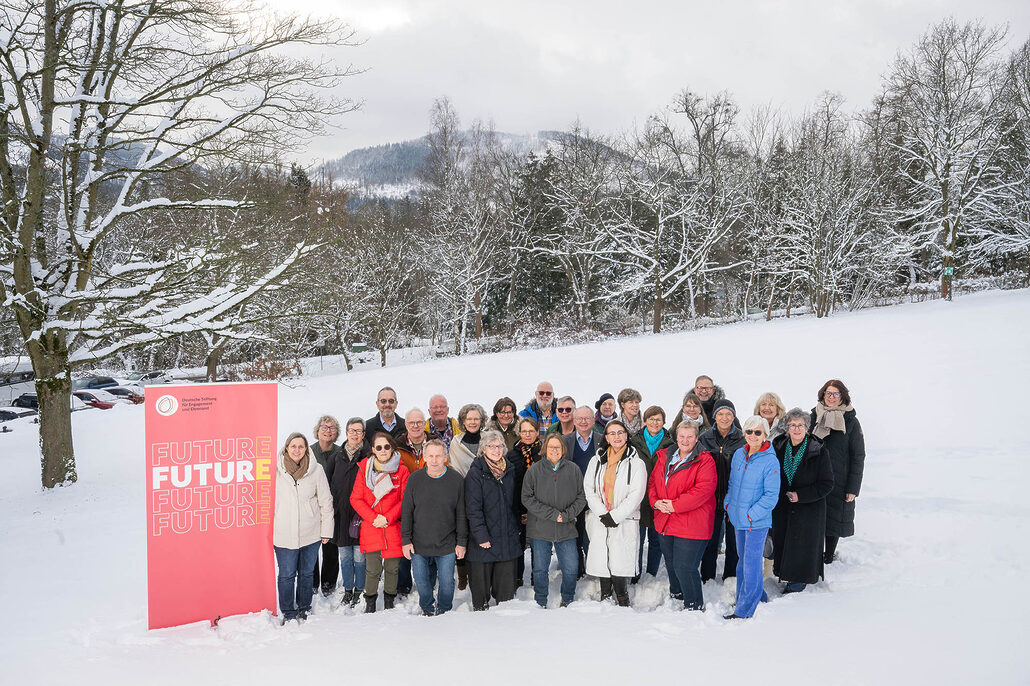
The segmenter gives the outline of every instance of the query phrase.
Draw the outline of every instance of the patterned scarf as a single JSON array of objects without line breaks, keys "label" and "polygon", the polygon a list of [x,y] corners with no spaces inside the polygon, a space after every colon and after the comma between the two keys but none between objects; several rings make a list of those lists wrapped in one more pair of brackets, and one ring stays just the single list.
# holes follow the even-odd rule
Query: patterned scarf
[{"label": "patterned scarf", "polygon": [[525,468],[528,469],[536,462],[539,455],[539,451],[541,444],[539,439],[532,444],[528,446],[520,441],[517,446],[521,453]]},{"label": "patterned scarf", "polygon": [[793,478],[800,463],[807,447],[808,437],[807,435],[795,453],[792,443],[789,439],[786,442],[784,461],[783,466],[785,475],[789,486],[792,485]]},{"label": "patterned scarf", "polygon": [[368,459],[366,469],[366,484],[376,498],[373,504],[374,508],[384,496],[394,489],[392,475],[398,470],[400,463],[400,453],[395,451],[389,460],[384,464],[374,457]]},{"label": "patterned scarf", "polygon": [[507,466],[506,462],[503,457],[496,462],[492,461],[484,455],[484,459],[495,479],[502,482]]},{"label": "patterned scarf", "polygon": [[629,435],[633,435],[642,430],[644,426],[642,413],[638,412],[636,416],[632,421],[628,420],[625,413],[622,413],[620,419],[626,424]]}]

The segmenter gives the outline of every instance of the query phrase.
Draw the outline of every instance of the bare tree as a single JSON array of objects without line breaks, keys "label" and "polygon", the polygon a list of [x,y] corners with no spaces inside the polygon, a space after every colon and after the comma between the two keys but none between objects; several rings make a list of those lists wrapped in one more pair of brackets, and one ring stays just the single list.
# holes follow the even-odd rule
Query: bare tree
[{"label": "bare tree", "polygon": [[901,219],[912,221],[916,247],[931,246],[940,254],[941,296],[950,300],[960,240],[975,224],[996,219],[1001,197],[1010,183],[999,172],[999,158],[1003,148],[1005,120],[1002,104],[1007,80],[998,55],[1006,39],[1005,27],[987,27],[979,22],[960,24],[949,18],[931,27],[909,53],[898,56],[889,75],[889,91],[903,111],[901,116],[904,126],[897,146],[906,165],[898,168],[914,188],[907,206],[902,209]]},{"label": "bare tree", "polygon": [[5,35],[0,47],[0,195],[3,201],[3,236],[0,240],[0,301],[14,309],[19,329],[35,371],[41,418],[42,484],[48,488],[76,480],[69,407],[71,368],[168,336],[216,328],[216,321],[274,283],[311,248],[300,241],[276,264],[245,282],[205,288],[205,277],[229,252],[216,236],[183,235],[167,250],[114,240],[131,218],[244,206],[245,200],[212,196],[198,188],[174,186],[177,172],[214,158],[245,158],[257,148],[290,146],[319,131],[325,118],[352,108],[352,104],[325,99],[318,94],[352,70],[283,56],[282,49],[294,45],[346,45],[353,33],[339,23],[261,14],[255,6],[204,0],[42,0],[4,0]]}]

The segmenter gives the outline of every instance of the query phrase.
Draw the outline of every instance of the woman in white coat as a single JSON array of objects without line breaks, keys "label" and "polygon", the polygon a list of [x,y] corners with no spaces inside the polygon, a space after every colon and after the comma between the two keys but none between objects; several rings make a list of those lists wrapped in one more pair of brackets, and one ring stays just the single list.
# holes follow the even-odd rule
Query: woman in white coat
[{"label": "woman in white coat", "polygon": [[304,434],[295,431],[288,437],[277,462],[277,475],[273,529],[273,545],[278,568],[277,584],[282,623],[293,619],[304,620],[311,608],[313,591],[313,575],[320,545],[332,539],[334,527],[334,514],[332,497],[326,475],[321,465],[314,459]]},{"label": "woman in white coat", "polygon": [[585,526],[590,543],[586,560],[586,573],[598,577],[601,583],[601,601],[607,600],[613,593],[619,606],[629,606],[628,581],[639,573],[638,558],[640,505],[646,489],[648,475],[647,466],[628,442],[629,433],[625,424],[619,419],[608,421],[604,431],[607,448],[591,458],[584,475],[584,487],[587,503]]}]

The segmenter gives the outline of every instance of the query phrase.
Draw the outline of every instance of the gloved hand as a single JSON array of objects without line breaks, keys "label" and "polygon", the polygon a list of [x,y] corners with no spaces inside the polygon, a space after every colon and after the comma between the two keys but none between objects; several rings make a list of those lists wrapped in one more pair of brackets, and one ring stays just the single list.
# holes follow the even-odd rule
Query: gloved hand
[{"label": "gloved hand", "polygon": [[600,521],[608,528],[617,528],[618,524],[614,520],[610,514],[611,513],[606,513],[600,517]]}]

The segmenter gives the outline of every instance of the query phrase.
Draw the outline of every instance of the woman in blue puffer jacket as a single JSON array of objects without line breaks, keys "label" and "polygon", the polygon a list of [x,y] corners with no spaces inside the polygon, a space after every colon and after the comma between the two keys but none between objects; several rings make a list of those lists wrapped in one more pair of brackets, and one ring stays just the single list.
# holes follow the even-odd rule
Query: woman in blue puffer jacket
[{"label": "woman in blue puffer jacket", "polygon": [[759,602],[769,600],[763,588],[763,553],[765,540],[772,523],[772,512],[778,500],[780,484],[780,465],[768,439],[770,428],[764,417],[754,415],[744,422],[743,430],[747,444],[736,451],[732,459],[728,489],[724,506],[728,517],[735,529],[737,548],[739,556],[737,566],[736,606],[734,613],[725,615],[726,619],[751,618]]}]

